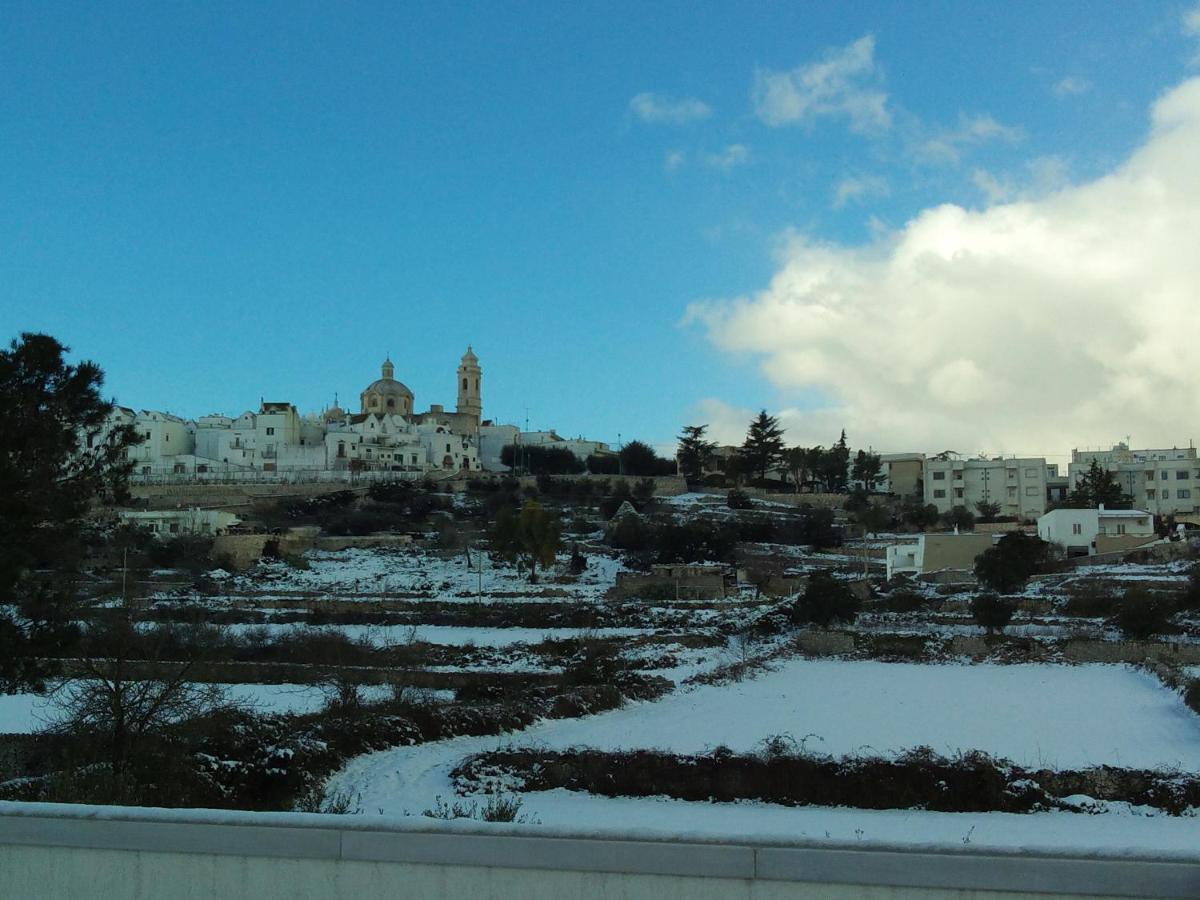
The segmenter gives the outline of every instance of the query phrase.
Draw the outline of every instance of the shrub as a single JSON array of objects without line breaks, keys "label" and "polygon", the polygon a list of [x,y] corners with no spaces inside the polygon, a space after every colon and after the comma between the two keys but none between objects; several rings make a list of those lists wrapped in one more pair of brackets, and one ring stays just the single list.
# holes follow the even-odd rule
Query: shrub
[{"label": "shrub", "polygon": [[1170,629],[1170,618],[1174,610],[1172,604],[1161,595],[1152,595],[1145,587],[1135,586],[1128,589],[1121,601],[1115,617],[1115,624],[1129,638],[1143,640]]},{"label": "shrub", "polygon": [[1196,611],[1200,609],[1200,562],[1191,567],[1188,584],[1179,600],[1178,606],[1180,610]]},{"label": "shrub", "polygon": [[847,585],[827,572],[814,572],[809,578],[805,591],[789,608],[789,616],[794,624],[814,624],[825,628],[835,622],[853,622],[858,613],[860,604],[858,599]]},{"label": "shrub", "polygon": [[1012,619],[1016,609],[1015,602],[1004,599],[994,592],[983,592],[973,598],[970,605],[971,614],[975,622],[986,629],[987,634],[1002,632]]},{"label": "shrub", "polygon": [[730,509],[748,509],[752,507],[752,501],[748,494],[740,489],[734,488],[729,491],[727,497],[727,504]]},{"label": "shrub", "polygon": [[1185,704],[1196,713],[1200,714],[1200,679],[1191,679],[1184,690],[1183,697]]},{"label": "shrub", "polygon": [[894,590],[888,595],[880,600],[878,606],[885,611],[906,613],[920,611],[931,603],[930,599],[914,589],[909,587],[901,587]]},{"label": "shrub", "polygon": [[1013,593],[1022,589],[1029,578],[1043,568],[1050,559],[1051,545],[1042,539],[1019,532],[1012,532],[1005,535],[993,546],[979,556],[975,564],[975,575],[986,588],[1002,593]]}]

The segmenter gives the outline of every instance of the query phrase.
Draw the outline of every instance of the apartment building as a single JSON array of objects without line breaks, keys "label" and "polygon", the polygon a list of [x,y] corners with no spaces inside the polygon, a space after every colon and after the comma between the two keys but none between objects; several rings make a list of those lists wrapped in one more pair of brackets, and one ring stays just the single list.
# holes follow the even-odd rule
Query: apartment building
[{"label": "apartment building", "polygon": [[1088,470],[1094,460],[1114,474],[1122,488],[1132,499],[1135,507],[1157,515],[1188,515],[1200,512],[1200,460],[1195,447],[1160,449],[1132,450],[1122,441],[1108,450],[1072,450],[1072,462],[1068,465],[1068,478],[1072,489]]},{"label": "apartment building", "polygon": [[925,459],[924,497],[925,503],[934,505],[942,514],[956,507],[963,507],[974,513],[979,503],[984,502],[999,504],[1001,516],[1013,516],[1023,521],[1034,521],[1046,511],[1048,480],[1058,471],[1048,466],[1045,458],[979,459],[931,458]]}]

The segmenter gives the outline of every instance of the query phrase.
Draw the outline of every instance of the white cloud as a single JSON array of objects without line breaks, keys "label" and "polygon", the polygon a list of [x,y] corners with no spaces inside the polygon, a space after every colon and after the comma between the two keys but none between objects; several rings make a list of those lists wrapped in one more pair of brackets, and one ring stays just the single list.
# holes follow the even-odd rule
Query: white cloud
[{"label": "white cloud", "polygon": [[1189,10],[1185,11],[1182,17],[1182,27],[1183,31],[1186,35],[1200,37],[1200,3]]},{"label": "white cloud", "polygon": [[633,97],[629,105],[632,112],[645,122],[655,124],[670,124],[677,125],[707,119],[712,113],[711,108],[701,100],[694,98],[673,98],[666,95],[644,92]]},{"label": "white cloud", "polygon": [[683,150],[674,150],[667,153],[664,162],[664,167],[667,172],[674,172],[683,166],[686,161],[686,156]]},{"label": "white cloud", "polygon": [[725,351],[754,354],[787,406],[817,394],[827,398],[823,410],[780,410],[792,442],[827,443],[843,425],[856,441],[890,449],[975,449],[1053,454],[1133,433],[1141,444],[1172,446],[1190,438],[1200,415],[1194,372],[1200,338],[1200,253],[1200,167],[1195,166],[1195,148],[1200,145],[1200,82],[1200,77],[1181,84],[1154,103],[1150,135],[1124,163],[1103,177],[1040,197],[971,211],[949,204],[928,208],[899,229],[862,246],[839,246],[791,233],[771,283],[752,297],[693,304],[684,320],[703,324],[713,344]]},{"label": "white cloud", "polygon": [[960,115],[957,127],[937,130],[918,144],[915,155],[919,162],[938,165],[947,164],[955,165],[959,163],[965,149],[996,140],[1013,143],[1023,140],[1025,132],[1020,127],[1003,125],[987,114]]},{"label": "white cloud", "polygon": [[769,127],[808,122],[820,117],[844,117],[849,119],[851,130],[862,133],[885,131],[891,125],[891,115],[887,107],[887,94],[879,87],[881,72],[874,59],[874,36],[867,35],[845,47],[830,50],[818,61],[783,72],[759,71],[756,75],[753,94],[756,115]]},{"label": "white cloud", "polygon": [[1060,97],[1078,95],[1088,92],[1092,86],[1090,81],[1077,76],[1066,76],[1056,83],[1053,87],[1053,92]]},{"label": "white cloud", "polygon": [[749,149],[744,145],[736,143],[727,146],[718,153],[708,154],[703,158],[707,166],[718,169],[727,170],[748,163],[750,159]]},{"label": "white cloud", "polygon": [[988,202],[993,204],[1018,199],[1034,199],[1065,187],[1069,180],[1069,166],[1061,157],[1052,155],[1035,158],[1025,163],[1024,172],[1019,179],[1010,177],[1001,178],[984,169],[975,169],[971,180],[984,195]]},{"label": "white cloud", "polygon": [[835,187],[833,199],[831,205],[833,209],[841,209],[851,202],[858,202],[873,196],[886,196],[891,192],[886,179],[878,176],[863,175],[843,178]]}]

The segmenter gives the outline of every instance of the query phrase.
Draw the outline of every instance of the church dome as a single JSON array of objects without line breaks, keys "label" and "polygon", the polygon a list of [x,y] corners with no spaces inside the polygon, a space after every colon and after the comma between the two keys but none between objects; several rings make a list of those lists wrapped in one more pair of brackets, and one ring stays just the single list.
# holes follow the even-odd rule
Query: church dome
[{"label": "church dome", "polygon": [[361,412],[369,413],[412,415],[414,395],[407,386],[393,377],[394,367],[389,357],[382,365],[382,377],[369,385],[361,394]]}]

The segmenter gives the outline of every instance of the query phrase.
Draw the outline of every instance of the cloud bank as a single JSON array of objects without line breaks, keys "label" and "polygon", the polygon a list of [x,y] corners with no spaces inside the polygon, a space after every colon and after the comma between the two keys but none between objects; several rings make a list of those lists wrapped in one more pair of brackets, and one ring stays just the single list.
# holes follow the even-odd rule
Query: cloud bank
[{"label": "cloud bank", "polygon": [[[1199,78],[1182,83],[1154,104],[1147,140],[1122,164],[1104,177],[1029,199],[970,210],[949,203],[924,210],[900,229],[864,246],[838,246],[792,232],[782,242],[779,269],[766,288],[753,296],[693,304],[684,320],[702,323],[715,347],[760,358],[763,372],[793,408],[781,410],[793,443],[828,443],[844,425],[856,442],[890,450],[951,448],[963,451],[1056,453],[1131,436],[1138,446],[1184,444],[1200,426],[1200,165],[1200,82]],[[824,409],[805,410],[814,394],[826,398]],[[710,400],[702,409],[719,418],[721,403]]]}]

